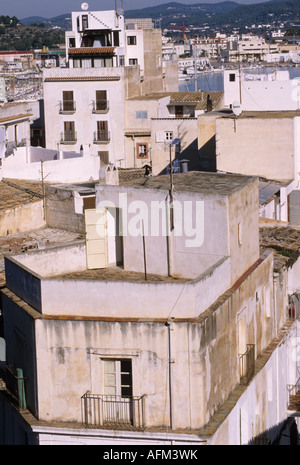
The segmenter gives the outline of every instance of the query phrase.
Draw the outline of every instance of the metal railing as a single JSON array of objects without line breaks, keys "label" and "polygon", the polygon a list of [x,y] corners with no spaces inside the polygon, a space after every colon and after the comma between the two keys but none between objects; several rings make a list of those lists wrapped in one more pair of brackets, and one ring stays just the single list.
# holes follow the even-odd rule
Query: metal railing
[{"label": "metal railing", "polygon": [[245,353],[240,355],[239,356],[240,379],[240,383],[246,385],[247,385],[254,374],[255,362],[255,345],[251,344],[247,344],[247,349]]},{"label": "metal railing", "polygon": [[82,422],[87,427],[99,427],[103,426],[122,427],[132,427],[136,429],[144,429],[145,425],[144,423],[145,396],[120,396],[93,394],[87,392],[81,397],[82,413]]},{"label": "metal railing", "polygon": [[60,142],[63,144],[77,143],[77,133],[74,131],[65,131],[61,133],[61,138]]},{"label": "metal railing", "polygon": [[17,400],[20,409],[27,409],[25,390],[25,379],[23,375],[23,370],[19,368],[15,368],[15,367],[11,365],[6,365],[5,378],[6,387]]},{"label": "metal railing", "polygon": [[108,131],[97,131],[95,132],[94,133],[94,143],[106,143],[110,141],[110,132]]},{"label": "metal railing", "polygon": [[289,393],[288,404],[288,410],[300,411],[300,383],[299,379],[298,382],[294,385],[287,385],[288,393]]},{"label": "metal railing", "polygon": [[76,110],[76,102],[73,100],[64,100],[59,102],[59,112],[62,113],[74,113]]},{"label": "metal railing", "polygon": [[109,110],[109,102],[105,99],[101,99],[103,100],[92,101],[92,106],[93,104],[92,111],[94,113],[107,113]]}]

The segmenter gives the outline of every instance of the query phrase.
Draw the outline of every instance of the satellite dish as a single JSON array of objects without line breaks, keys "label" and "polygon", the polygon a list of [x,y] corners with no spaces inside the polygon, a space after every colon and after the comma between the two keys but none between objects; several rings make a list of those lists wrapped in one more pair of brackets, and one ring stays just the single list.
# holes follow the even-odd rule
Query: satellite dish
[{"label": "satellite dish", "polygon": [[89,7],[88,3],[85,2],[81,4],[81,9],[83,10],[87,10]]},{"label": "satellite dish", "polygon": [[242,112],[242,104],[241,106],[240,102],[233,102],[232,105],[232,109],[233,113],[237,116],[240,116]]},{"label": "satellite dish", "polygon": [[122,16],[124,13],[124,12],[123,8],[118,8],[117,10],[117,14],[118,16]]}]

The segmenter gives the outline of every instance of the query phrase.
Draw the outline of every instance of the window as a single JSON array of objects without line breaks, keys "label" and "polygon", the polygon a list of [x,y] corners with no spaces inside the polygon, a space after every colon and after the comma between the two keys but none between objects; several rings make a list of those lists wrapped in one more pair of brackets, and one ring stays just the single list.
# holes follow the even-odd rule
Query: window
[{"label": "window", "polygon": [[125,359],[120,360],[116,359],[107,359],[103,361],[103,387],[104,391],[103,414],[103,422],[108,424],[112,423],[123,424],[134,424],[132,389],[132,367],[131,360]]},{"label": "window", "polygon": [[71,121],[66,121],[68,122],[64,122],[64,128],[65,132],[70,132],[74,133],[75,131],[75,122]]},{"label": "window", "polygon": [[171,131],[166,131],[165,134],[165,141],[172,141],[173,139],[173,132]]},{"label": "window", "polygon": [[108,122],[106,121],[98,121],[97,124],[97,131],[95,135],[95,141],[99,143],[104,142],[109,142],[110,138],[109,132],[108,129]]},{"label": "window", "polygon": [[146,111],[136,111],[136,119],[148,119],[148,112]]},{"label": "window", "polygon": [[137,143],[137,158],[148,158],[148,144],[146,143]]},{"label": "window", "polygon": [[84,30],[88,28],[88,15],[83,15],[82,18],[82,29]]},{"label": "window", "polygon": [[125,58],[123,55],[119,57],[119,66],[122,67],[120,66],[125,66]]},{"label": "window", "polygon": [[75,38],[69,38],[69,48],[71,48],[75,47]]},{"label": "window", "polygon": [[68,122],[64,122],[64,127],[63,142],[72,142],[76,141],[75,124],[75,122],[73,121],[66,121]]},{"label": "window", "polygon": [[136,45],[136,36],[128,36],[127,39],[127,44],[130,45]]},{"label": "window", "polygon": [[108,105],[107,98],[107,91],[105,90],[97,90],[96,93],[96,98],[95,111],[103,111],[107,110]]},{"label": "window", "polygon": [[129,65],[137,65],[138,63],[138,59],[134,58],[130,59],[129,60]]},{"label": "window", "polygon": [[183,106],[181,105],[176,105],[175,108],[175,117],[178,118],[182,118],[183,116]]},{"label": "window", "polygon": [[127,359],[104,359],[103,362],[103,375],[104,395],[115,396],[119,396],[123,397],[132,396],[132,367],[131,360]]},{"label": "window", "polygon": [[235,74],[231,73],[229,75],[229,81],[231,82],[235,82]]},{"label": "window", "polygon": [[63,99],[61,111],[66,112],[74,112],[75,110],[75,105],[73,91],[63,91],[62,95],[63,97]]},{"label": "window", "polygon": [[113,31],[113,34],[114,46],[117,47],[119,46],[119,31]]}]

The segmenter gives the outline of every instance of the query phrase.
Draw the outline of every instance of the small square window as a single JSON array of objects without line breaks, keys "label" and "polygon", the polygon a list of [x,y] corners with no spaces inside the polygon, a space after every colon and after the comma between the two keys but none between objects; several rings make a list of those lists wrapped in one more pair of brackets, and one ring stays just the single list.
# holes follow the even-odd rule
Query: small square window
[{"label": "small square window", "polygon": [[136,45],[136,36],[128,36],[127,39],[127,44],[130,45]]},{"label": "small square window", "polygon": [[236,78],[235,74],[231,73],[229,75],[229,81],[231,82],[235,82],[235,76]]},{"label": "small square window", "polygon": [[148,158],[148,144],[146,143],[137,143],[137,158],[144,158],[142,159]]},{"label": "small square window", "polygon": [[136,111],[136,119],[147,119],[148,117],[148,112],[146,111]]},{"label": "small square window", "polygon": [[173,139],[173,132],[171,131],[166,131],[165,134],[165,140],[168,141],[172,141]]}]

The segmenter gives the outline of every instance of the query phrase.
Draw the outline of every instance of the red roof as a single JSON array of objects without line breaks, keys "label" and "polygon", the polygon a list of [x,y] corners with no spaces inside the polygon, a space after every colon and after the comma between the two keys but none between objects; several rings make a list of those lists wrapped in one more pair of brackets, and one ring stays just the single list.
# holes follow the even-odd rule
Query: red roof
[{"label": "red roof", "polygon": [[83,48],[79,48],[69,49],[68,51],[69,55],[85,54],[113,54],[115,49],[114,47],[99,47],[95,48],[91,47],[81,47]]}]

